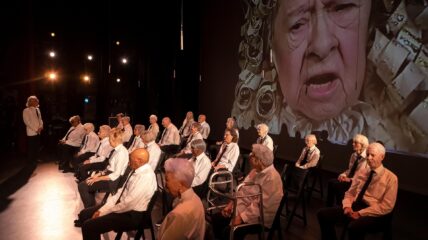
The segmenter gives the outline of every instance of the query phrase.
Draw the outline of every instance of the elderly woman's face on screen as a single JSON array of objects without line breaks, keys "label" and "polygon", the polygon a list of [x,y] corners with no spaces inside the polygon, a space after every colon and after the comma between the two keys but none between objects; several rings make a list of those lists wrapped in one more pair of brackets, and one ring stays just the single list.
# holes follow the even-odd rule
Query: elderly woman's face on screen
[{"label": "elderly woman's face on screen", "polygon": [[353,105],[357,102],[365,76],[366,50],[367,35],[371,4],[371,0],[278,0],[277,12],[273,22],[272,42],[275,62],[281,88],[285,101],[292,109],[301,113],[314,120],[325,120],[336,116],[345,108]]}]

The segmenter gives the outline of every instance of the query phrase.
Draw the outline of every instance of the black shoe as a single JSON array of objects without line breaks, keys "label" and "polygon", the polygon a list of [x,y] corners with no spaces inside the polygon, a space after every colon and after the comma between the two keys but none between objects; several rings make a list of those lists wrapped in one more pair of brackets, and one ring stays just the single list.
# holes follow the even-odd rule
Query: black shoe
[{"label": "black shoe", "polygon": [[66,168],[63,169],[63,173],[66,173],[73,172],[75,171],[71,168],[64,167]]},{"label": "black shoe", "polygon": [[74,226],[77,227],[82,227],[83,223],[78,219],[77,219],[75,220],[74,221]]}]

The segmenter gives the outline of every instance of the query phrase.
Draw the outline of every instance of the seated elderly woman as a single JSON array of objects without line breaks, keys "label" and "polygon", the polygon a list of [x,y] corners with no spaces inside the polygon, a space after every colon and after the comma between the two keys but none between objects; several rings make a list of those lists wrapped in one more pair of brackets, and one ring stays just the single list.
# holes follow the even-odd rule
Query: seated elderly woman
[{"label": "seated elderly woman", "polygon": [[310,134],[305,137],[305,139],[306,147],[304,147],[298,160],[296,161],[295,166],[304,169],[306,169],[317,166],[320,156],[320,150],[316,147],[317,141],[316,137],[314,134]]},{"label": "seated elderly woman", "polygon": [[170,194],[175,197],[173,204],[174,208],[165,218],[163,221],[158,234],[158,239],[204,239],[206,225],[204,208],[200,199],[194,192],[191,186],[195,174],[193,164],[186,159],[182,158],[171,158],[166,161],[164,166],[165,168],[166,186]]},{"label": "seated elderly woman", "polygon": [[[251,182],[260,185],[262,189],[263,203],[264,225],[270,229],[271,226],[283,195],[282,181],[280,175],[274,167],[273,164],[273,152],[266,146],[259,144],[252,144],[252,151],[249,159],[252,169],[243,182]],[[231,220],[230,225],[238,225],[244,223],[254,223],[258,222],[259,214],[259,206],[254,198],[239,198],[237,201],[235,216],[231,216],[233,209],[233,201],[230,202],[220,213],[213,216],[213,229],[218,238],[227,238],[228,234],[225,234],[225,228],[229,222],[226,220]],[[242,190],[237,192],[237,196],[243,196],[251,194],[254,194],[255,188],[242,188]]]}]

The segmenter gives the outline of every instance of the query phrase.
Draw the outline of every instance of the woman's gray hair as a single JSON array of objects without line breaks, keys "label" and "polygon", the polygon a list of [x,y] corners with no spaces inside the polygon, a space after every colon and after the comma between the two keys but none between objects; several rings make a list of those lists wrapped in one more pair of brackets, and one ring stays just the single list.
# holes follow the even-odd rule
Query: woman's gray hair
[{"label": "woman's gray hair", "polygon": [[354,141],[361,144],[364,150],[365,149],[368,147],[369,144],[369,141],[367,137],[361,134],[358,134],[354,136],[353,141]]},{"label": "woman's gray hair", "polygon": [[267,146],[260,144],[253,144],[252,147],[252,152],[257,159],[259,159],[262,164],[266,167],[267,167],[273,164],[273,162],[274,158],[273,153]]},{"label": "woman's gray hair", "polygon": [[185,187],[190,188],[194,178],[195,172],[193,164],[188,159],[182,158],[171,158],[167,160],[166,161],[164,165],[165,171],[167,173],[171,173],[179,182],[185,186]]},{"label": "woman's gray hair", "polygon": [[205,140],[200,139],[196,139],[192,141],[191,142],[191,148],[196,149],[198,149],[202,151],[203,152],[207,151],[206,150],[206,145],[204,141]]},{"label": "woman's gray hair", "polygon": [[103,125],[98,128],[101,130],[103,130],[109,132],[111,131],[111,127],[107,125]]}]

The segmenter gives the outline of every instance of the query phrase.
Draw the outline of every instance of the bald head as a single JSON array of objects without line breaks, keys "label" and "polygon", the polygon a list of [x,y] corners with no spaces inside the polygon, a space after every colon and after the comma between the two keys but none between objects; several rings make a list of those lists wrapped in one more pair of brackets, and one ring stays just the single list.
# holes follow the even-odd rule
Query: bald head
[{"label": "bald head", "polygon": [[129,164],[132,169],[135,170],[147,163],[148,163],[149,159],[149,154],[147,150],[143,148],[141,148],[134,150],[130,155],[130,160]]}]

